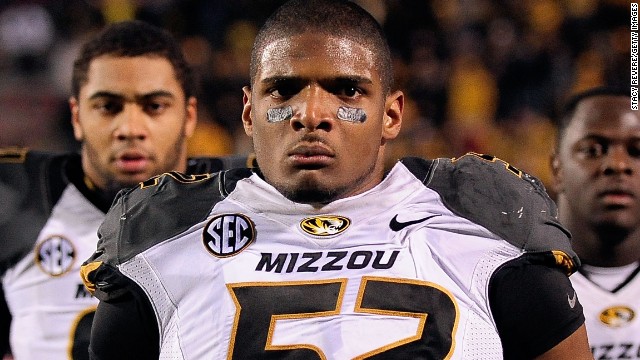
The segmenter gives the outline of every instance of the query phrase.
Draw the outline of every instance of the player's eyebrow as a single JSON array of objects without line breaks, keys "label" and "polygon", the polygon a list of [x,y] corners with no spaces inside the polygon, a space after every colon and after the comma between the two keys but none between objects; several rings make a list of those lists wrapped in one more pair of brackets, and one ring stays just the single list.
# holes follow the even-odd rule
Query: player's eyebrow
[{"label": "player's eyebrow", "polygon": [[[134,101],[138,101],[137,102],[146,100],[150,98],[159,97],[166,97],[175,98],[174,94],[168,91],[162,90],[153,91],[145,94],[135,95]],[[98,91],[89,97],[89,100],[100,98],[107,98],[120,99],[127,100],[127,97],[119,93],[115,93],[110,91]]]},{"label": "player's eyebrow", "polygon": [[265,78],[260,81],[260,84],[267,86],[277,84],[303,84],[307,82],[304,78],[296,76],[283,76],[277,75],[279,76],[274,76]]},{"label": "player's eyebrow", "polygon": [[[333,83],[337,82],[342,83],[365,84],[370,84],[374,82],[371,79],[367,77],[355,75],[343,75],[334,77],[321,78],[316,81],[323,83],[329,82]],[[275,76],[267,77],[261,80],[260,83],[265,84],[271,84],[281,82],[295,82],[304,83],[310,81],[308,78],[299,76],[289,76],[277,75]]]},{"label": "player's eyebrow", "polygon": [[329,82],[349,84],[372,84],[373,82],[370,78],[361,76],[339,76],[334,78],[330,78],[319,80],[322,82]]},{"label": "player's eyebrow", "polygon": [[591,141],[606,142],[610,142],[615,140],[615,138],[597,133],[588,133],[579,139],[581,141]]},{"label": "player's eyebrow", "polygon": [[578,139],[576,143],[579,144],[583,144],[587,142],[608,143],[606,144],[619,143],[624,143],[635,142],[640,141],[640,136],[636,135],[633,135],[622,138],[611,137],[599,134],[589,133],[584,136]]},{"label": "player's eyebrow", "polygon": [[589,133],[578,139],[581,141],[609,141],[610,139],[608,137],[597,134]]}]

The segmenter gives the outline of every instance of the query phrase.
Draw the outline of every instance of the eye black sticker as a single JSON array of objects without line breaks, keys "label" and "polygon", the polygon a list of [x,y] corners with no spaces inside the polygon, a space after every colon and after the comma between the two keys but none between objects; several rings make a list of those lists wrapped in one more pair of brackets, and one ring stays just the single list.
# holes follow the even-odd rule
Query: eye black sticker
[{"label": "eye black sticker", "polygon": [[271,123],[285,121],[290,120],[293,116],[293,109],[289,106],[278,108],[271,108],[267,110],[267,121]]},{"label": "eye black sticker", "polygon": [[367,116],[364,110],[360,108],[356,108],[344,107],[342,106],[338,108],[337,114],[337,118],[341,120],[351,122],[358,123],[362,123],[366,120]]}]

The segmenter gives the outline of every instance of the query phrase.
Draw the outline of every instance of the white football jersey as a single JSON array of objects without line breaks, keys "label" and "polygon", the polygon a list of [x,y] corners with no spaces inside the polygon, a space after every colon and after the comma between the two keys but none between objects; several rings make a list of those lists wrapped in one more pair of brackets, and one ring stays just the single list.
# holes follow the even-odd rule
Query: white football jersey
[{"label": "white football jersey", "polygon": [[588,279],[582,273],[578,272],[569,277],[583,307],[589,342],[595,359],[640,359],[640,278],[637,274],[621,288],[613,292],[602,288]]},{"label": "white football jersey", "polygon": [[[73,344],[77,335],[76,329],[87,332],[98,302],[84,287],[79,271],[83,260],[95,251],[97,239],[96,230],[104,219],[104,213],[98,209],[79,192],[76,187],[70,184],[64,191],[39,235],[32,252],[4,274],[3,284],[6,300],[12,315],[10,336],[12,352],[16,359],[72,359]],[[85,345],[89,336],[84,332]]]},{"label": "white football jersey", "polygon": [[[219,175],[219,187],[237,180],[229,194],[222,190],[218,202],[208,194],[215,185],[208,181],[171,175],[174,179],[158,178],[117,201],[100,230],[102,238],[95,256],[87,262],[83,271],[86,278],[116,269],[139,285],[149,298],[159,323],[162,359],[252,359],[266,356],[316,359],[406,359],[420,357],[439,359],[502,359],[502,346],[488,302],[488,283],[492,274],[502,265],[541,245],[533,238],[557,239],[561,232],[545,209],[533,210],[519,201],[494,208],[483,195],[493,196],[481,181],[465,189],[478,198],[453,199],[464,192],[441,193],[432,189],[450,181],[448,170],[433,178],[420,179],[400,162],[377,187],[356,196],[335,201],[319,209],[290,201],[255,174],[242,179],[226,179],[227,174]],[[460,214],[480,206],[488,210],[480,215],[494,220],[494,228],[524,239],[521,245],[513,243]],[[157,198],[172,202],[166,206],[151,204],[148,192],[171,192],[182,183],[205,188]],[[195,207],[190,216],[195,219],[200,202],[213,204],[207,214],[190,224],[185,217],[189,206]],[[109,285],[99,280],[87,285],[99,289]],[[444,201],[459,202],[454,211]],[[565,253],[557,252],[562,261],[571,261]],[[482,160],[469,160],[471,169]],[[433,167],[449,165],[435,161]],[[158,217],[150,219],[144,209]],[[507,196],[517,197],[515,192],[507,191]],[[529,195],[533,188],[522,190]]]},{"label": "white football jersey", "polygon": [[[84,360],[89,358],[88,349],[92,322],[98,302],[85,288],[79,271],[83,261],[95,252],[98,239],[97,232],[113,199],[104,194],[99,194],[86,188],[79,153],[54,154],[23,149],[0,149],[0,249],[0,276],[4,295],[11,317],[10,339],[11,351],[16,360],[52,360],[63,359]],[[228,165],[244,162],[240,157],[236,159],[198,158],[189,160],[187,172],[195,173],[221,170]],[[8,318],[3,308],[2,318]]]}]

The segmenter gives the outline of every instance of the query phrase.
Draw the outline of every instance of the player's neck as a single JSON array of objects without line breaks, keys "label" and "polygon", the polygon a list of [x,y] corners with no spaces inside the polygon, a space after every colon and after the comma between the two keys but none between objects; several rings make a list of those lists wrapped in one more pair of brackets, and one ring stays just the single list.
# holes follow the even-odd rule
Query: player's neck
[{"label": "player's neck", "polygon": [[109,208],[118,192],[117,190],[111,191],[107,191],[99,187],[84,173],[81,184],[76,182],[76,185],[81,192],[96,206],[100,209],[105,212]]},{"label": "player's neck", "polygon": [[640,231],[636,230],[632,232],[601,229],[589,229],[583,226],[583,228],[572,232],[572,244],[574,249],[583,263],[594,266],[605,267],[616,267],[625,266],[636,262],[640,260]]},{"label": "player's neck", "polygon": [[614,291],[628,283],[631,279],[637,275],[640,262],[637,261],[627,265],[615,267],[598,267],[585,264],[580,270],[581,273],[590,280],[599,286],[610,291]]}]

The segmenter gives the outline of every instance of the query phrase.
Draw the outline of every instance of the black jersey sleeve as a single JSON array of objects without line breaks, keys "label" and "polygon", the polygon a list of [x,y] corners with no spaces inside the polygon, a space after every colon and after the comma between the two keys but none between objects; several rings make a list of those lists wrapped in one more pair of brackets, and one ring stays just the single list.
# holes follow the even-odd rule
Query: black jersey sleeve
[{"label": "black jersey sleeve", "polygon": [[119,295],[99,303],[95,313],[92,327],[89,351],[91,360],[129,359],[150,360],[159,358],[159,330],[153,309],[148,299],[141,289],[128,279],[121,277],[113,281],[112,286],[124,287],[128,291],[118,291]]},{"label": "black jersey sleeve", "polygon": [[528,254],[505,264],[493,274],[489,284],[489,298],[491,310],[503,345],[504,359],[531,359],[549,350],[573,333],[584,323],[583,310],[569,279],[560,268],[548,266],[545,262],[551,261],[542,254]]},{"label": "black jersey sleeve", "polygon": [[10,349],[9,340],[10,331],[11,315],[8,308],[4,294],[4,291],[0,283],[0,357],[10,353]]}]

